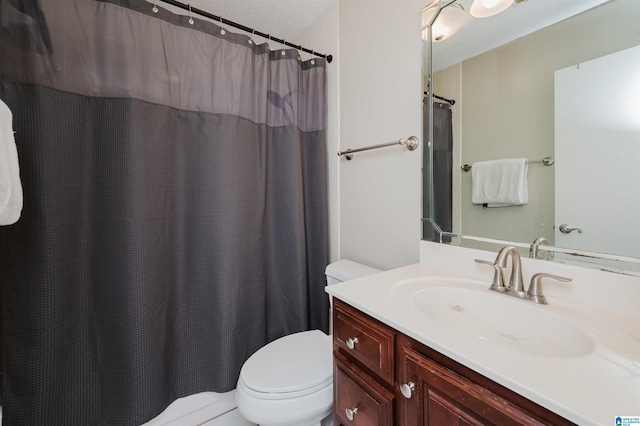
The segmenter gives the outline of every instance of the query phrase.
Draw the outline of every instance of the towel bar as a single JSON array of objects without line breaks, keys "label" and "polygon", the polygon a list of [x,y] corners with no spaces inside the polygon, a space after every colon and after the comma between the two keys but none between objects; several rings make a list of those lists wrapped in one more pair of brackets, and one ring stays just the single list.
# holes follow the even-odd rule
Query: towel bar
[{"label": "towel bar", "polygon": [[410,150],[415,150],[419,145],[419,139],[414,136],[410,136],[410,137],[396,141],[365,147],[353,149],[348,149],[345,151],[340,151],[336,154],[339,156],[343,156],[344,155],[347,160],[351,160],[353,157],[353,153],[374,149],[396,145],[404,145]]},{"label": "towel bar", "polygon": [[[552,157],[546,157],[541,160],[534,160],[532,161],[530,160],[526,162],[530,164],[533,163],[542,163],[546,166],[550,166],[554,164],[556,160]],[[461,169],[466,172],[470,171],[472,169],[472,165],[466,164],[462,166],[461,165]]]}]

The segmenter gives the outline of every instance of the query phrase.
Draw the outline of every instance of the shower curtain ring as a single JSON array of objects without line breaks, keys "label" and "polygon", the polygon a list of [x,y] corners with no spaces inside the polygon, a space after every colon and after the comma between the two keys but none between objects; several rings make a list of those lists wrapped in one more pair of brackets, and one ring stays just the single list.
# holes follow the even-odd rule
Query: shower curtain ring
[{"label": "shower curtain ring", "polygon": [[159,10],[157,6],[157,0],[154,0],[154,2],[152,10],[154,13],[158,13]]},{"label": "shower curtain ring", "polygon": [[313,49],[312,48],[311,53],[313,56],[310,62],[313,65],[315,65],[315,53]]},{"label": "shower curtain ring", "polygon": [[286,55],[286,42],[283,38],[282,41],[283,48],[281,52],[282,57],[283,56]]},{"label": "shower curtain ring", "polygon": [[189,3],[188,7],[189,11],[189,24],[194,25],[194,21],[192,15],[191,5]]},{"label": "shower curtain ring", "polygon": [[[221,35],[225,35],[226,33],[225,29],[222,26],[220,32]],[[222,25],[223,23],[223,19],[221,15],[219,17],[219,21]]]}]

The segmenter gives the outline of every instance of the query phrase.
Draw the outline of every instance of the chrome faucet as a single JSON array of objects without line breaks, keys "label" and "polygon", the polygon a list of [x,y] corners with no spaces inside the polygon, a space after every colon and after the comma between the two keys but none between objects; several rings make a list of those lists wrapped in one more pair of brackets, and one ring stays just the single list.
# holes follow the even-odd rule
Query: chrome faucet
[{"label": "chrome faucet", "polygon": [[494,270],[494,275],[489,290],[503,293],[507,291],[505,284],[504,275],[504,271],[506,268],[506,256],[501,256],[499,254],[494,263],[479,259],[475,259],[475,263],[483,264],[491,266]]},{"label": "chrome faucet", "polygon": [[[542,286],[541,282],[543,278],[550,278],[565,282],[571,281],[572,279],[544,273],[533,274],[528,290],[525,292],[522,272],[521,257],[516,247],[510,246],[505,246],[499,252],[494,263],[479,259],[475,259],[476,263],[489,265],[494,268],[494,276],[489,290],[505,293],[512,296],[527,300],[530,300],[537,304],[548,304],[545,297],[542,292]],[[505,285],[504,272],[506,270],[507,260],[511,255],[511,274],[508,285]]]},{"label": "chrome faucet", "polygon": [[534,259],[538,259],[539,246],[542,245],[549,245],[549,243],[547,239],[543,237],[537,237],[530,246],[529,257]]},{"label": "chrome faucet", "polygon": [[519,253],[516,247],[511,246],[504,246],[498,254],[498,258],[504,257],[505,261],[506,261],[510,254],[512,262],[511,274],[508,286],[507,287],[507,293],[520,298],[526,298],[527,294],[524,288],[520,253]]},{"label": "chrome faucet", "polygon": [[[496,259],[493,263],[479,259],[475,259],[475,263],[485,264],[494,268],[494,276],[491,285],[489,289],[493,291],[512,293],[522,298],[526,297],[526,292],[524,291],[520,255],[516,248],[512,246],[504,246],[499,252]],[[512,262],[511,275],[508,286],[505,283],[504,272],[507,267],[507,260],[510,255]]]},{"label": "chrome faucet", "polygon": [[545,273],[537,273],[532,276],[528,291],[527,290],[528,299],[532,300],[535,304],[548,304],[545,297],[542,292],[542,286],[541,282],[543,278],[551,278],[563,282],[567,282],[572,281],[572,279]]}]

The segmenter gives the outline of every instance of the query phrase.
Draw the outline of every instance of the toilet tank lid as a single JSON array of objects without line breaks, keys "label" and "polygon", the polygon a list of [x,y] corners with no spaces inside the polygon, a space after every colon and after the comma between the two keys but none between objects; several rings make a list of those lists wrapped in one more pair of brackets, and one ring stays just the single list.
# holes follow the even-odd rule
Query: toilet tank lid
[{"label": "toilet tank lid", "polygon": [[365,265],[347,259],[343,259],[332,263],[327,266],[325,272],[328,277],[334,278],[340,281],[346,281],[374,274],[382,271],[378,269]]}]

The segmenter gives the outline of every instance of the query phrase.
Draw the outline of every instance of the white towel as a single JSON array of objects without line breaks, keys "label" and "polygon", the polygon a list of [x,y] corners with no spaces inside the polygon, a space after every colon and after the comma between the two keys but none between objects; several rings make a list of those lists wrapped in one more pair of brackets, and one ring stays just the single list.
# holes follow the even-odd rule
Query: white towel
[{"label": "white towel", "polygon": [[6,104],[0,100],[0,225],[9,225],[17,222],[20,217],[23,205],[23,194],[20,178],[17,152],[12,125],[12,113]]},{"label": "white towel", "polygon": [[475,204],[485,204],[489,207],[501,207],[528,204],[528,187],[527,176],[528,166],[526,158],[515,158],[513,159],[508,159],[477,162],[472,165],[472,202]]}]

